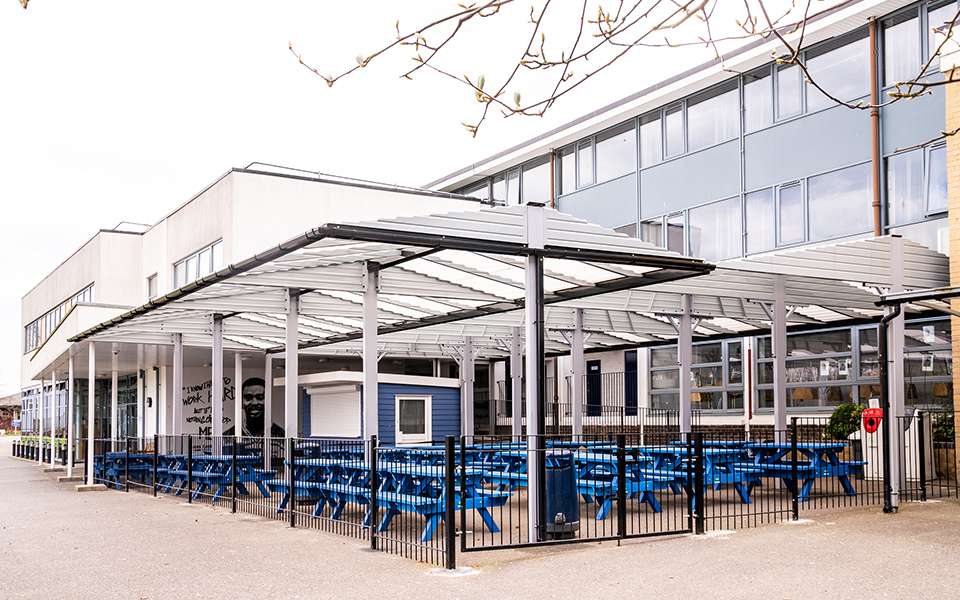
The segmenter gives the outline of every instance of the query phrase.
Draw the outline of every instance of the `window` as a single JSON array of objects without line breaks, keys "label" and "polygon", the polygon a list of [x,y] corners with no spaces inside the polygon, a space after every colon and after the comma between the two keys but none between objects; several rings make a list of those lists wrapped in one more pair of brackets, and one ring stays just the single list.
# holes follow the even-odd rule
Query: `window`
[{"label": "window", "polygon": [[77,304],[93,302],[94,285],[91,284],[54,307],[24,327],[24,354],[40,347],[47,338],[52,335],[70,309]]},{"label": "window", "polygon": [[642,241],[647,242],[660,247],[664,246],[663,239],[663,218],[657,218],[644,221],[640,223],[639,237]]},{"label": "window", "polygon": [[687,102],[687,122],[689,150],[693,151],[735,138],[739,131],[739,93],[734,80],[707,92],[690,98]]},{"label": "window", "polygon": [[[869,93],[869,46],[867,37],[862,37],[858,40],[836,47],[833,43],[806,54],[806,66],[813,80],[828,93],[842,101],[853,100]],[[808,85],[807,110],[812,111],[828,107],[835,104],[812,85]]]},{"label": "window", "polygon": [[516,205],[520,203],[520,169],[512,169],[506,173],[506,200],[508,205]]},{"label": "window", "polygon": [[799,182],[780,187],[778,192],[779,234],[779,245],[788,245],[804,241],[803,208],[801,188]]},{"label": "window", "polygon": [[686,255],[684,230],[685,220],[683,212],[668,216],[666,223],[666,246],[668,250]]},{"label": "window", "polygon": [[904,13],[885,22],[883,30],[884,61],[884,82],[888,86],[898,82],[908,81],[916,77],[920,66],[920,53],[919,22],[915,10]]},{"label": "window", "polygon": [[482,200],[489,200],[489,186],[487,180],[482,181],[465,188],[460,192],[463,195]]},{"label": "window", "polygon": [[947,188],[946,165],[946,146],[941,145],[930,150],[929,155],[929,163],[927,193],[927,213],[943,212],[947,210]]},{"label": "window", "polygon": [[495,203],[501,205],[505,205],[507,201],[506,184],[505,175],[501,174],[494,176],[492,184],[492,195]]},{"label": "window", "polygon": [[[834,406],[840,403],[852,401],[855,397],[858,379],[853,350],[856,330],[841,329],[787,335],[786,372],[787,406],[791,408],[809,407],[813,408]],[[773,408],[773,364],[769,336],[758,338],[757,382],[758,386],[758,408]]]},{"label": "window", "polygon": [[218,241],[181,260],[174,264],[174,287],[179,288],[200,278],[218,270],[223,267],[222,241]]},{"label": "window", "polygon": [[739,198],[732,198],[694,208],[689,210],[689,235],[690,255],[708,260],[721,260],[741,255],[741,214]]},{"label": "window", "polygon": [[539,202],[544,204],[548,204],[550,200],[550,165],[548,157],[544,157],[533,162],[527,164],[523,166],[522,184],[522,193],[521,198],[524,203],[531,202]]},{"label": "window", "polygon": [[614,179],[635,171],[637,166],[636,149],[636,137],[633,122],[606,132],[597,136],[595,145],[596,157],[596,179],[598,183]]},{"label": "window", "polygon": [[397,395],[395,399],[396,421],[396,443],[420,443],[432,441],[432,397],[428,395]]},{"label": "window", "polygon": [[887,198],[888,202],[888,221],[892,224],[901,224],[915,222],[923,219],[925,214],[923,198],[923,159],[924,155],[922,149],[910,152],[902,153],[887,158],[886,165]]},{"label": "window", "polygon": [[147,297],[149,301],[157,297],[158,293],[157,274],[153,274],[147,278]]},{"label": "window", "polygon": [[779,65],[776,70],[777,98],[777,118],[781,119],[799,114],[802,110],[801,69],[795,65]]},{"label": "window", "polygon": [[576,154],[573,147],[564,148],[560,153],[560,194],[565,194],[570,193],[576,190]]},{"label": "window", "polygon": [[773,200],[773,189],[767,189],[745,194],[745,201],[746,253],[761,252],[772,249],[776,246],[776,225],[775,206]]},{"label": "window", "polygon": [[746,132],[756,131],[772,124],[773,120],[772,108],[773,102],[772,78],[770,76],[770,70],[769,66],[760,70],[744,75],[744,124]]},{"label": "window", "polygon": [[676,105],[667,109],[665,113],[665,156],[670,157],[682,154],[685,150],[685,141],[683,117],[683,105]]},{"label": "window", "polygon": [[591,140],[586,140],[579,143],[577,151],[578,175],[578,187],[582,188],[594,184],[593,159],[593,148]]},{"label": "window", "polygon": [[662,160],[662,137],[661,122],[658,113],[642,117],[640,121],[640,140],[641,164],[644,166],[654,165]]},{"label": "window", "polygon": [[[738,339],[728,341],[696,343],[691,348],[691,405],[694,410],[743,410],[742,344]],[[654,348],[650,350],[650,395],[652,408],[675,410],[679,408],[679,369],[676,346]]]},{"label": "window", "polygon": [[[957,14],[957,7],[956,2],[949,2],[937,7],[931,7],[928,12],[927,51],[927,57],[933,55],[936,51],[940,41],[934,33],[939,30],[945,35],[950,28],[952,21]],[[939,60],[937,56],[934,60],[931,66],[935,70],[939,68]],[[953,24],[952,35],[956,35],[958,24]]]},{"label": "window", "polygon": [[810,236],[811,240],[821,240],[870,231],[871,177],[870,165],[866,163],[810,178],[808,182]]}]

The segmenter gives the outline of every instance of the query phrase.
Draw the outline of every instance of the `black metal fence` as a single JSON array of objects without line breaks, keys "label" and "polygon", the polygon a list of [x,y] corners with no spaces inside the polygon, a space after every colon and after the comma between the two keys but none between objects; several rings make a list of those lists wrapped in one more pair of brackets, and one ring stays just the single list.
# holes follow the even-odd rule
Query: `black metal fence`
[{"label": "black metal fence", "polygon": [[[842,431],[825,418],[793,418],[787,430],[758,435],[712,432],[639,434],[450,437],[439,443],[408,446],[380,445],[376,439],[244,438],[187,435],[118,440],[100,439],[94,441],[94,480],[112,489],[169,495],[190,503],[206,504],[367,541],[373,549],[452,568],[459,552],[735,529],[798,518],[805,512],[884,503],[883,429]],[[903,501],[958,496],[953,413],[920,413],[899,419],[895,426],[903,435],[891,467],[901,483],[894,487]],[[30,445],[17,445],[14,453],[29,454]],[[539,502],[531,512],[531,497]]]},{"label": "black metal fence", "polygon": [[[41,440],[34,438],[27,438],[14,441],[11,448],[12,457],[36,461],[40,461],[41,454],[43,463],[49,464],[51,449],[54,453],[54,465],[66,466],[68,459],[67,439],[57,438],[53,443],[48,439]],[[74,456],[74,464],[80,459],[75,451]],[[80,441],[75,441],[75,447],[79,445]]]}]

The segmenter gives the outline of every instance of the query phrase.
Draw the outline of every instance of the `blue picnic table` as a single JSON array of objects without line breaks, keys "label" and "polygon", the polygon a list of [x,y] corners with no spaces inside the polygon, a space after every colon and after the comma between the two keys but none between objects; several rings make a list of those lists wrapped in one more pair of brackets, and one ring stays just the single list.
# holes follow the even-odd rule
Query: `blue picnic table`
[{"label": "blue picnic table", "polygon": [[[191,456],[191,471],[188,475],[187,455],[183,454],[165,455],[164,478],[163,487],[179,496],[186,490],[187,484],[191,479],[195,487],[191,490],[187,490],[193,500],[212,489],[212,501],[216,502],[227,494],[232,484],[236,484],[236,490],[239,495],[246,496],[250,494],[245,484],[253,483],[263,497],[269,498],[270,494],[264,483],[274,477],[274,471],[262,469],[262,457],[253,455],[211,454],[198,453]],[[236,474],[233,473],[234,459],[236,463]]]},{"label": "blue picnic table", "polygon": [[799,455],[796,467],[798,479],[802,484],[799,490],[793,488],[793,465],[787,457],[795,446],[790,442],[755,442],[747,444],[747,448],[753,453],[753,461],[746,466],[756,469],[757,476],[764,477],[779,478],[802,501],[808,500],[815,481],[819,478],[837,477],[846,495],[855,496],[856,490],[850,480],[850,476],[862,474],[866,462],[861,460],[841,460],[840,455],[847,446],[845,442],[798,442],[795,447]]}]

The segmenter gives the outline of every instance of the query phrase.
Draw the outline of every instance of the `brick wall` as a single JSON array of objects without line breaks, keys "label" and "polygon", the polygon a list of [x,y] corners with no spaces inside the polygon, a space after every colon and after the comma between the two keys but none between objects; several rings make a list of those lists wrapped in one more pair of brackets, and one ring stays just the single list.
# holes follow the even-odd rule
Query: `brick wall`
[{"label": "brick wall", "polygon": [[[947,170],[949,239],[950,259],[950,282],[952,286],[960,286],[960,134],[947,137]],[[960,129],[960,83],[945,86],[946,106],[946,131],[954,131]],[[954,409],[960,412],[960,370],[954,369],[953,381]],[[960,341],[960,318],[953,316],[951,320],[952,340]],[[953,365],[960,365],[960,343],[952,344]],[[960,300],[956,299],[952,301],[954,310],[960,310]],[[960,434],[956,440],[960,443]]]}]

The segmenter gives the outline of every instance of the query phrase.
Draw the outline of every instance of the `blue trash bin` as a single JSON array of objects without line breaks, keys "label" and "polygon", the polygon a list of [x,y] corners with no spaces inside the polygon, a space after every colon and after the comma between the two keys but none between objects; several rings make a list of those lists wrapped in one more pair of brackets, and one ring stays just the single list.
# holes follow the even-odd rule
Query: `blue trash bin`
[{"label": "blue trash bin", "polygon": [[546,533],[548,539],[563,539],[572,537],[579,528],[579,505],[573,456],[571,452],[560,450],[545,450],[545,522]]}]

